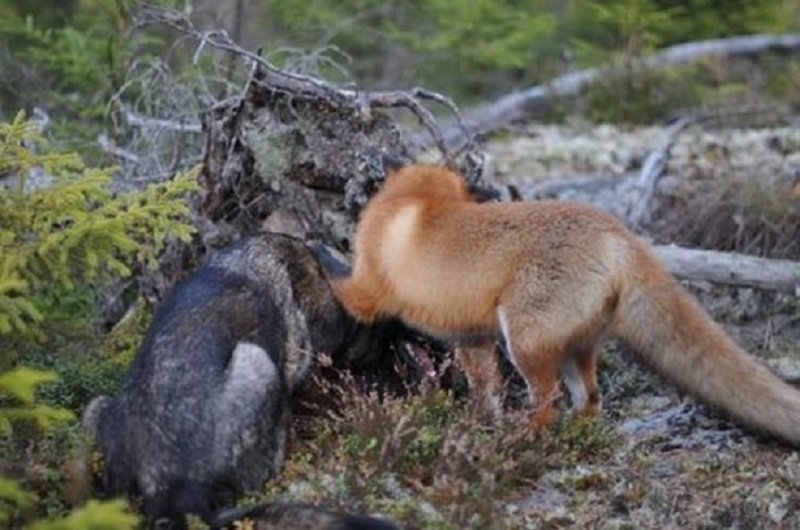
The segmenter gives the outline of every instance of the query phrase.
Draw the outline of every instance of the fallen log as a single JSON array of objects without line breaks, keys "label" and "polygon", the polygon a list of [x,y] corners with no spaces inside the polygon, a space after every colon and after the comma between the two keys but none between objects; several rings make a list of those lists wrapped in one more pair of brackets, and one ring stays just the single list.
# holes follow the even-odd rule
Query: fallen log
[{"label": "fallen log", "polygon": [[[493,102],[478,106],[466,115],[463,123],[453,123],[443,128],[442,137],[448,146],[456,145],[464,141],[464,126],[470,134],[485,134],[503,127],[514,121],[531,116],[549,106],[555,98],[576,96],[588,86],[613,72],[613,65],[567,73],[554,79],[548,83],[508,94]],[[650,69],[660,69],[688,64],[707,57],[724,56],[729,58],[742,57],[770,52],[795,52],[800,50],[800,33],[782,36],[766,35],[745,36],[684,43],[669,47],[640,61],[643,67]],[[430,140],[418,133],[414,138],[414,144],[426,144]]]},{"label": "fallen log", "polygon": [[800,296],[800,262],[777,259],[769,259],[736,253],[691,249],[669,245],[657,245],[652,248],[664,262],[672,274],[681,279],[694,280],[701,280],[724,284],[750,287],[787,292]]}]

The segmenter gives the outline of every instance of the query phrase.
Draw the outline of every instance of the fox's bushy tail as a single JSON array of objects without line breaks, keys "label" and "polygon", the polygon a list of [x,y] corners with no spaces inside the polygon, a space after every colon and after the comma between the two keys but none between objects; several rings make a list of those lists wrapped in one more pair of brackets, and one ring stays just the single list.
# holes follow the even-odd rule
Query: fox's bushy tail
[{"label": "fox's bushy tail", "polygon": [[800,447],[800,391],[786,383],[736,344],[677,283],[647,251],[639,250],[634,258],[633,273],[621,282],[620,296],[613,324],[617,335],[632,346],[643,359],[658,372],[679,385],[695,397],[723,411],[752,429],[773,435]]}]

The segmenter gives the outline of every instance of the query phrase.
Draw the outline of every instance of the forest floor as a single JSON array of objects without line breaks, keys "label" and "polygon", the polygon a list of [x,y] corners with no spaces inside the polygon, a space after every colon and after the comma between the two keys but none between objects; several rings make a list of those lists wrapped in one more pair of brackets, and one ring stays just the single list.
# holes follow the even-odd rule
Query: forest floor
[{"label": "forest floor", "polygon": [[[325,503],[347,509],[384,513],[411,528],[800,528],[800,458],[794,449],[747,432],[678,391],[671,383],[655,376],[619,345],[608,344],[599,367],[605,412],[593,422],[565,418],[550,432],[534,437],[524,431],[525,408],[518,399],[508,399],[506,417],[495,420],[477,417],[460,397],[432,389],[393,399],[350,389],[334,391],[337,411],[322,419],[305,419],[284,474],[269,489],[268,497]],[[682,244],[705,243],[710,248],[745,250],[797,260],[798,247],[778,237],[755,243],[746,237],[732,239],[718,219],[730,214],[721,204],[781,219],[781,230],[800,229],[800,198],[791,194],[800,177],[800,129],[784,129],[688,131],[678,138],[660,186],[655,227],[649,236],[658,241],[683,239]],[[524,194],[543,182],[566,179],[612,181],[636,175],[647,153],[666,139],[665,128],[621,129],[614,127],[542,126],[527,128],[488,144],[488,173],[495,182],[516,184]],[[696,282],[684,285],[743,347],[791,380],[800,377],[800,300],[791,295]],[[518,378],[512,375],[508,393],[518,397],[522,389]],[[740,225],[743,234],[764,234]],[[609,198],[595,196],[601,207]]]},{"label": "forest floor", "polygon": [[[495,419],[481,417],[470,409],[461,383],[454,393],[434,387],[413,389],[405,396],[387,396],[377,388],[364,389],[345,376],[343,385],[323,384],[330,406],[315,416],[299,416],[285,469],[260,497],[243,501],[283,500],[318,503],[335,509],[384,514],[407,528],[632,528],[800,528],[800,456],[786,445],[752,435],[692,400],[639,364],[634,355],[612,342],[605,347],[599,369],[605,411],[594,421],[571,419],[567,413],[551,431],[535,435],[526,431],[522,384],[510,368],[506,413]],[[800,260],[800,205],[800,128],[748,130],[687,130],[678,138],[658,191],[653,227],[647,236],[654,240]],[[488,143],[487,176],[496,183],[516,184],[524,195],[544,182],[567,180],[613,183],[636,174],[648,153],[666,139],[666,128],[623,129],[611,126],[527,126]],[[48,344],[19,348],[21,362],[57,370],[62,381],[43,393],[43,402],[67,407],[78,413],[93,395],[113,392],[149,321],[141,314],[130,327],[102,337],[70,331],[76,326],[48,330]],[[796,296],[696,282],[684,285],[743,347],[788,378],[800,379],[800,301]],[[53,515],[85,497],[89,485],[75,482],[63,457],[80,445],[77,422],[28,446],[8,448],[9,474],[25,476],[27,485],[40,493],[42,515]],[[614,209],[613,186],[587,199]],[[76,294],[76,312],[87,302]]]}]

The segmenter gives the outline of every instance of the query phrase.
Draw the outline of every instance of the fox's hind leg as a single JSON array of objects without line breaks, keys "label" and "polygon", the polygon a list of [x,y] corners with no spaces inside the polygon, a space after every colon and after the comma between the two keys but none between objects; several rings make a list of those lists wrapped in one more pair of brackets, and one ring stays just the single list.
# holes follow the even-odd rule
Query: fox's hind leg
[{"label": "fox's hind leg", "polygon": [[501,393],[502,380],[494,350],[494,341],[486,341],[479,345],[456,348],[456,354],[459,365],[466,375],[469,387],[470,399],[478,411],[494,417],[498,416],[502,410]]},{"label": "fox's hind leg", "polygon": [[575,413],[582,416],[594,416],[598,414],[601,408],[601,401],[597,379],[597,363],[599,351],[598,345],[593,345],[588,347],[577,349],[565,360],[561,368],[565,383],[570,393],[572,408]]}]

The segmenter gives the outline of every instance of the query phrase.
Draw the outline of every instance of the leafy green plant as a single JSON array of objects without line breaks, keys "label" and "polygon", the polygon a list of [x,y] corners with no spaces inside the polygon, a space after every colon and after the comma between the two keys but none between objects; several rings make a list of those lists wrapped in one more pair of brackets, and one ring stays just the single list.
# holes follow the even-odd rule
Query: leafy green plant
[{"label": "leafy green plant", "polygon": [[125,34],[127,23],[123,21],[127,2],[114,0],[80,0],[72,5],[77,11],[62,9],[62,17],[48,17],[46,12],[38,12],[23,4],[8,8],[8,14],[0,19],[0,36],[5,48],[0,64],[6,74],[0,84],[0,97],[12,108],[30,108],[37,106],[48,112],[53,119],[53,127],[61,137],[70,138],[71,144],[87,154],[95,151],[94,140],[103,129],[106,99],[118,88],[124,77],[125,57]]},{"label": "leafy green plant", "polygon": [[542,1],[528,0],[521,2],[498,2],[491,0],[483,0],[462,4],[459,9],[454,9],[452,0],[429,0],[421,3],[419,14],[422,24],[412,32],[392,24],[390,28],[401,42],[408,42],[415,52],[425,54],[446,54],[449,61],[454,61],[462,74],[484,68],[525,68],[532,58],[532,44],[537,39],[547,39],[553,30],[553,17],[543,10]]},{"label": "leafy green plant", "polygon": [[32,530],[118,530],[132,529],[138,527],[138,517],[128,512],[125,501],[119,500],[113,500],[104,502],[94,501],[89,501],[83,508],[76,510],[66,517],[60,519],[35,523],[31,526]]},{"label": "leafy green plant", "polygon": [[[109,133],[107,118],[109,99],[127,83],[127,72],[132,62],[145,56],[160,56],[167,44],[162,34],[152,33],[143,38],[132,37],[133,17],[139,3],[129,0],[39,0],[32,2],[17,0],[0,0],[0,69],[5,73],[0,82],[0,118],[18,108],[32,109],[38,107],[49,115],[49,131],[57,141],[94,163],[107,160],[105,153],[98,148],[97,135]],[[154,0],[151,5],[175,5],[175,0]]]},{"label": "leafy green plant", "polygon": [[36,500],[36,496],[24,490],[16,481],[0,476],[0,524],[8,524],[13,510],[27,511],[31,509]]},{"label": "leafy green plant", "polygon": [[67,420],[73,417],[71,413],[65,410],[35,403],[35,391],[39,385],[52,381],[56,378],[52,373],[21,367],[0,373],[0,394],[14,401],[15,405],[0,408],[0,434],[10,434],[12,430],[12,423],[26,421],[35,421],[39,427],[46,429],[58,422]]},{"label": "leafy green plant", "polygon": [[[29,527],[33,530],[122,530],[138,528],[138,518],[129,512],[125,502],[119,499],[111,501],[90,501],[83,507],[72,512],[68,516],[34,523]],[[8,510],[11,506],[23,510],[29,510],[34,503],[37,497],[20,488],[16,482],[0,476],[0,524],[10,523],[10,514]]]},{"label": "leafy green plant", "polygon": [[[0,435],[6,437],[12,434],[14,425],[33,421],[40,429],[47,431],[57,424],[73,419],[73,414],[67,410],[37,403],[35,397],[37,388],[41,385],[53,381],[55,376],[51,373],[21,367],[0,373],[0,398],[4,402],[13,404],[0,406]],[[138,518],[127,511],[126,503],[120,500],[104,502],[90,501],[86,506],[73,512],[64,518],[36,522],[29,528],[40,530],[76,530],[95,529],[99,530],[132,529],[138,525]],[[15,481],[5,477],[0,477],[0,524],[6,524],[19,519],[31,512],[37,501],[37,496],[25,490]]]},{"label": "leafy green plant", "polygon": [[628,58],[636,58],[652,51],[663,44],[682,11],[681,6],[661,7],[653,0],[618,0],[610,2],[587,1],[578,3],[574,8],[573,21],[577,34],[574,40],[574,45],[579,58],[585,64],[591,65],[609,59],[612,54],[621,53]]},{"label": "leafy green plant", "polygon": [[58,355],[41,355],[37,359],[26,353],[23,361],[29,366],[56,374],[58,378],[39,390],[38,397],[40,401],[77,412],[87,404],[92,397],[103,394],[112,394],[117,391],[122,381],[125,366],[110,358],[97,359],[98,353],[94,351],[82,355],[67,351],[60,351]]},{"label": "leafy green plant", "polygon": [[[56,378],[52,373],[21,367],[0,373],[0,410],[0,436],[9,437],[14,433],[14,425],[24,423],[33,423],[42,429],[47,429],[58,423],[73,419],[73,414],[66,410],[36,403],[35,394],[39,385],[52,381]],[[28,512],[36,503],[36,496],[26,491],[14,481],[0,476],[0,523],[7,524],[15,514]]]},{"label": "leafy green plant", "polygon": [[[12,123],[0,125],[0,171],[16,177],[16,183],[9,188],[0,190],[0,336],[38,337],[43,323],[61,302],[75,303],[74,292],[88,292],[117,277],[130,275],[135,264],[155,266],[157,257],[169,237],[188,240],[194,229],[184,221],[190,213],[183,197],[195,188],[194,171],[129,194],[114,194],[109,187],[114,169],[87,168],[75,154],[40,153],[47,145],[34,126],[20,112]],[[14,354],[6,348],[7,341],[0,344],[0,436],[14,436],[16,425],[33,425],[44,431],[75,417],[69,410],[40,402],[39,387],[56,379],[55,373],[13,365]],[[125,512],[123,502],[92,503],[62,519],[39,522],[30,527],[39,529],[134,528],[137,518]],[[0,522],[28,518],[36,499],[11,479],[4,478],[0,482]],[[40,187],[28,186],[27,176],[36,168],[48,174],[49,185]],[[85,401],[86,396],[61,396],[50,401],[75,406],[76,401]],[[87,372],[74,376],[85,386],[95,384]],[[100,385],[108,375],[100,369],[96,374]],[[68,382],[61,390],[74,390],[78,385]]]},{"label": "leafy green plant", "polygon": [[626,58],[636,58],[662,47],[683,42],[757,33],[778,33],[790,31],[797,8],[793,3],[770,0],[735,0],[731,1],[713,0],[613,0],[607,1],[587,0],[572,3],[564,22],[564,37],[570,38],[578,57],[584,64],[593,65],[619,54]]},{"label": "leafy green plant", "polygon": [[784,1],[778,0],[682,0],[678,2],[671,0],[653,0],[654,4],[663,9],[678,4],[679,8],[677,23],[670,26],[664,33],[665,44],[712,38],[716,38],[747,34],[764,33],[784,33],[796,28],[800,6],[793,0]]},{"label": "leafy green plant", "polygon": [[394,4],[372,0],[347,0],[343,2],[296,2],[289,0],[272,0],[271,16],[278,32],[291,31],[287,36],[293,45],[313,49],[332,46],[344,52],[335,56],[361,83],[378,85],[419,83],[466,98],[475,96],[511,79],[518,79],[537,69],[536,56],[539,44],[549,39],[555,28],[555,19],[549,11],[545,0],[501,1],[485,0],[457,3],[450,0],[419,0]]}]

